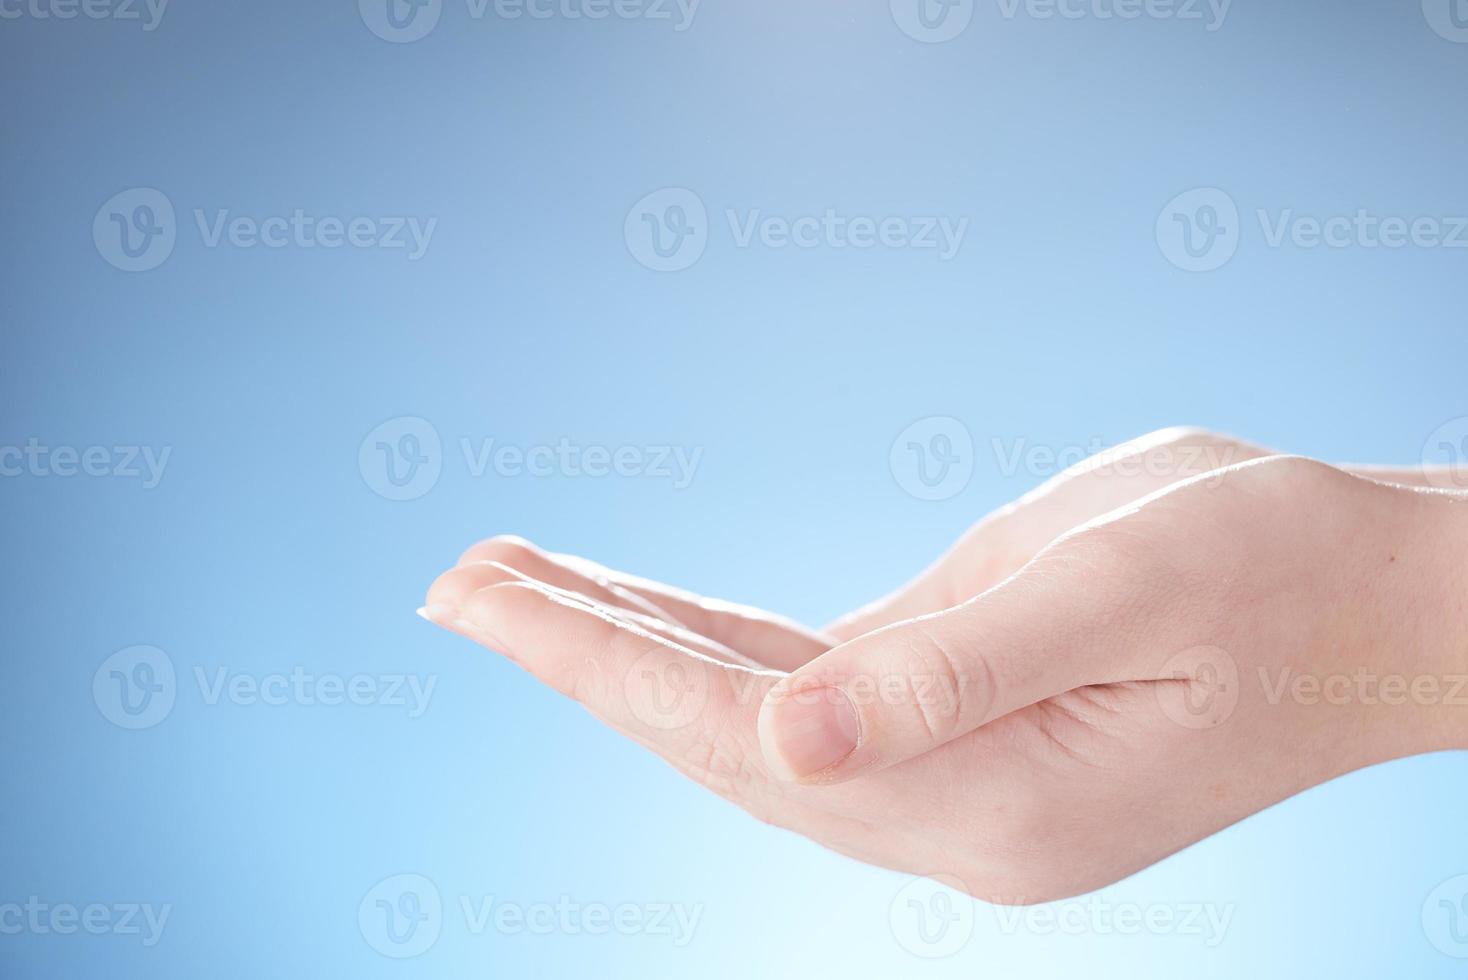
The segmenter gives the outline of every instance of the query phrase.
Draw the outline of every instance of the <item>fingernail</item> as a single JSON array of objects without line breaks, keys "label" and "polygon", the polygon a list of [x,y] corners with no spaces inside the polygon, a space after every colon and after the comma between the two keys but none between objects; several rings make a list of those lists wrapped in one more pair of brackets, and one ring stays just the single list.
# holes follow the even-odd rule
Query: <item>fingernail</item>
[{"label": "fingernail", "polygon": [[842,761],[854,751],[859,741],[858,716],[848,696],[839,688],[826,687],[811,691],[804,691],[775,706],[771,728],[782,760],[797,778],[802,778],[816,774]]},{"label": "fingernail", "polygon": [[452,623],[458,616],[458,609],[448,604],[436,603],[420,607],[416,610],[416,614],[425,620],[436,625],[451,628]]},{"label": "fingernail", "polygon": [[420,617],[433,624],[460,634],[471,635],[487,638],[488,630],[466,616],[464,610],[455,603],[432,603],[415,610]]}]

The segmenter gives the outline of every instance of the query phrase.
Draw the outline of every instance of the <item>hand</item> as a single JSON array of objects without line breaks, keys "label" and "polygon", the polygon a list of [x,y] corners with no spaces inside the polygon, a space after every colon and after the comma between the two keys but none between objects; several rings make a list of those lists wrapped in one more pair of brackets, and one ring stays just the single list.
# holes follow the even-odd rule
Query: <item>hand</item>
[{"label": "hand", "polygon": [[[825,629],[826,635],[845,641],[897,621],[946,609],[985,591],[1017,571],[1049,543],[1075,527],[1183,481],[1239,463],[1277,454],[1272,450],[1227,435],[1193,427],[1173,427],[1153,432],[1099,453],[1063,471],[1033,491],[989,515],[969,529],[951,549],[915,579],[892,594],[839,619]],[[1341,469],[1384,482],[1427,487],[1468,488],[1468,480],[1452,479],[1446,471],[1348,465]]]},{"label": "hand", "polygon": [[475,547],[431,588],[426,616],[504,653],[711,788],[757,815],[867,861],[917,873],[948,873],[977,896],[1016,904],[1057,898],[1105,885],[1294,792],[1365,764],[1464,743],[1462,713],[1429,698],[1311,697],[1300,676],[1330,685],[1336,675],[1439,679],[1442,697],[1463,665],[1468,585],[1460,557],[1468,537],[1465,499],[1369,481],[1305,459],[1271,457],[1219,469],[1064,534],[997,586],[934,614],[899,622],[828,649],[829,638],[754,610],[719,604],[502,538]]}]

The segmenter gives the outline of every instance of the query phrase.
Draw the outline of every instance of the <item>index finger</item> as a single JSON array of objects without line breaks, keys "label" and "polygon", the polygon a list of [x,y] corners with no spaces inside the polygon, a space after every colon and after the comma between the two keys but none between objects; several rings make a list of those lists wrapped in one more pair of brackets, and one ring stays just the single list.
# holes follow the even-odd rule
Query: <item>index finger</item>
[{"label": "index finger", "polygon": [[716,661],[569,595],[516,579],[476,591],[461,606],[460,632],[501,652],[559,692],[577,700],[604,721],[652,749],[685,774],[747,808],[766,810],[762,797],[768,784],[755,726],[760,702],[782,674]]}]

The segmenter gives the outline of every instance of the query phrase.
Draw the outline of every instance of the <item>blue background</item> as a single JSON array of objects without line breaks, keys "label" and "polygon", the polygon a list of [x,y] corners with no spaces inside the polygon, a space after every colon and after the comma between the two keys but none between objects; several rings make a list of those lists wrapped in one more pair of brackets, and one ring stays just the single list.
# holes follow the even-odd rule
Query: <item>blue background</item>
[{"label": "blue background", "polygon": [[[905,881],[754,822],[492,655],[413,617],[427,583],[474,540],[500,531],[818,623],[897,585],[985,512],[1041,482],[1047,472],[1003,472],[990,441],[1063,450],[1188,422],[1328,459],[1417,462],[1430,432],[1467,414],[1464,250],[1266,247],[1254,209],[1312,214],[1468,215],[1467,47],[1434,34],[1417,4],[1236,1],[1219,31],[1196,21],[1009,18],[990,0],[953,41],[922,45],[899,30],[885,2],[702,3],[689,30],[651,19],[475,19],[455,0],[421,41],[391,44],[370,32],[352,2],[215,4],[173,0],[155,31],[119,20],[0,19],[3,378],[0,445],[172,447],[164,480],[20,475],[0,479],[5,683],[0,686],[0,902],[168,902],[173,910],[157,947],[127,936],[0,935],[3,977],[903,975],[923,967],[888,929],[888,907]],[[954,976],[1462,975],[1423,935],[1421,904],[1438,882],[1468,870],[1468,761],[1445,753],[1362,771],[1279,805],[1106,891],[1112,901],[1234,904],[1234,922],[1216,948],[1184,935],[1005,935],[985,905],[967,947],[930,968]],[[724,209],[792,216],[830,209],[849,215],[966,215],[970,229],[953,261],[923,250],[735,247]],[[470,934],[457,907],[460,897],[703,905],[695,939],[682,949],[660,936]],[[193,209],[237,214],[437,217],[429,251],[205,247]],[[676,445],[703,450],[695,480],[471,475],[457,446],[462,438],[518,444]],[[392,706],[206,703],[192,672],[268,675],[298,667],[317,674],[433,674],[438,686],[421,718]],[[440,939],[418,959],[379,956],[357,928],[357,905],[378,880],[403,871],[429,876],[447,903]],[[1195,186],[1225,189],[1244,215],[1237,255],[1216,272],[1181,272],[1160,252],[1153,225],[1168,199]],[[887,465],[895,434],[932,414],[963,419],[978,446],[973,481],[948,501],[906,495]],[[633,202],[668,185],[693,189],[709,208],[708,250],[686,271],[658,274],[637,263],[622,235]],[[92,699],[92,675],[111,653],[138,643],[163,649],[179,672],[176,706],[158,726],[132,732],[111,724]],[[90,231],[102,202],[131,187],[159,188],[177,208],[177,247],[156,270],[128,274],[104,261]],[[387,501],[358,466],[359,444],[382,421],[422,416],[443,438],[442,477],[417,500]]]}]

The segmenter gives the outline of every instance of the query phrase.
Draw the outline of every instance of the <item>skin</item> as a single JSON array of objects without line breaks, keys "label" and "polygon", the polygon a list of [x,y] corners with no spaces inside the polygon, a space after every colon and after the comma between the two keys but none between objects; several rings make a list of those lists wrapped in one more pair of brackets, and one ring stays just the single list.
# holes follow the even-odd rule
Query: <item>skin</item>
[{"label": "skin", "polygon": [[504,536],[475,545],[429,589],[424,617],[503,654],[710,789],[755,815],[864,861],[916,874],[944,875],[978,898],[1014,905],[1058,899],[1103,887],[1294,793],[1358,768],[1411,754],[1468,746],[1468,628],[1468,497],[1440,472],[1335,467],[1195,430],[1166,430],[1082,464],[981,522],[910,585],[817,631],[763,611],[698,596]]}]

